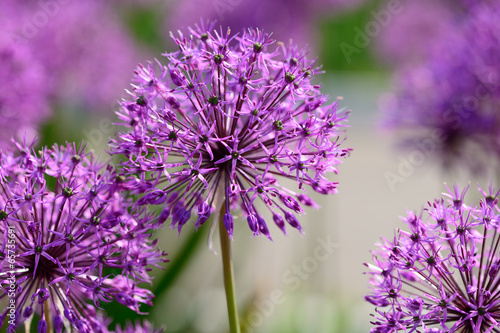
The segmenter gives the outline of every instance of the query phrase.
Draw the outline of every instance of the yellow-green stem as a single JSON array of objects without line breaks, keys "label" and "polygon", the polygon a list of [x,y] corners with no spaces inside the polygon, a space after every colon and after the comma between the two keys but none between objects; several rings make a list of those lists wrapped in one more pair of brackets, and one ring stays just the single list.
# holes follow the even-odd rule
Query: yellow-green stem
[{"label": "yellow-green stem", "polygon": [[45,315],[45,319],[47,327],[47,333],[52,333],[52,320],[50,312],[50,307],[49,300],[46,300],[44,304],[45,310],[44,308]]},{"label": "yellow-green stem", "polygon": [[225,212],[225,205],[222,205],[219,217],[219,229],[221,248],[223,267],[224,284],[226,296],[230,329],[230,333],[240,333],[239,319],[238,314],[235,291],[234,273],[231,256],[231,240],[224,225],[223,217]]}]

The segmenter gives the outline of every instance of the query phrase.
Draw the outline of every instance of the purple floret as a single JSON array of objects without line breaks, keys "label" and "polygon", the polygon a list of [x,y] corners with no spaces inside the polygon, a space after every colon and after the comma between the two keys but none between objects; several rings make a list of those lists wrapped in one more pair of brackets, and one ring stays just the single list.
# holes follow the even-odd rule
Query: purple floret
[{"label": "purple floret", "polygon": [[[172,218],[172,227],[180,230],[192,217],[197,228],[224,205],[223,218],[227,230],[232,236],[234,210],[241,208],[252,232],[270,237],[266,220],[257,203],[263,203],[278,226],[285,232],[285,219],[293,228],[302,229],[295,216],[303,212],[302,206],[315,206],[314,202],[304,193],[306,185],[323,194],[337,193],[337,183],[325,178],[329,172],[337,173],[337,166],[352,150],[342,146],[348,112],[338,109],[337,101],[329,103],[312,79],[320,70],[313,60],[307,59],[307,51],[290,44],[274,46],[270,35],[254,28],[234,36],[228,31],[212,31],[213,24],[204,23],[185,34],[172,35],[180,51],[165,54],[169,64],[163,66],[159,61],[138,66],[129,99],[122,102],[122,109],[119,113],[121,130],[111,142],[112,153],[124,156],[123,166],[127,176],[136,175],[128,184],[137,188],[137,193],[145,193],[139,204],[160,204],[165,206],[160,219]],[[292,179],[298,186],[298,192],[281,185],[278,178]]]}]

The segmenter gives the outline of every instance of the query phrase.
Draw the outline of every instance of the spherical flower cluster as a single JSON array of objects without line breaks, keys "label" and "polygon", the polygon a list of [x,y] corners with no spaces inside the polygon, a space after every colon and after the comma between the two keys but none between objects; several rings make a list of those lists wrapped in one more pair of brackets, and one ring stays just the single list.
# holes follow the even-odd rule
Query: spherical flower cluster
[{"label": "spherical flower cluster", "polygon": [[285,220],[294,228],[302,229],[295,215],[303,212],[302,206],[316,205],[303,191],[298,193],[279,185],[278,176],[296,181],[300,190],[307,184],[321,194],[336,193],[338,184],[325,178],[327,172],[337,172],[337,165],[349,155],[350,149],[341,147],[347,112],[338,110],[337,101],[327,104],[327,99],[310,80],[319,70],[314,61],[306,58],[307,51],[298,49],[294,44],[282,45],[270,52],[273,41],[269,35],[259,30],[249,30],[238,36],[212,30],[204,24],[174,38],[180,50],[166,55],[169,65],[154,64],[140,65],[136,74],[130,101],[124,101],[119,115],[122,129],[110,143],[113,154],[123,154],[125,172],[138,177],[137,191],[145,194],[137,204],[164,204],[161,219],[172,218],[172,226],[180,231],[193,214],[198,216],[195,224],[197,228],[206,221],[214,210],[218,212],[221,207],[225,226],[229,234],[233,234],[233,209],[241,208],[253,233],[271,237],[264,216],[257,208],[257,202],[262,202],[269,211],[278,227],[285,231]]},{"label": "spherical flower cluster", "polygon": [[448,33],[429,47],[429,56],[419,65],[403,69],[397,75],[398,91],[384,99],[382,108],[386,111],[386,124],[389,128],[402,130],[407,139],[406,145],[410,145],[412,149],[424,149],[426,154],[435,153],[446,167],[465,164],[467,168],[477,172],[482,171],[489,166],[488,157],[498,158],[500,154],[500,107],[500,58],[496,56],[500,51],[500,5],[482,3],[472,7],[454,29],[448,29]]},{"label": "spherical flower cluster", "polygon": [[[0,132],[0,147],[7,147],[12,138],[20,139],[26,136],[34,136],[41,122],[46,119],[49,114],[49,91],[46,86],[48,77],[38,60],[29,48],[23,45],[12,43],[8,37],[0,34],[0,62],[3,68],[0,72],[0,106],[0,120],[5,126]],[[0,14],[0,21],[3,15]]]},{"label": "spherical flower cluster", "polygon": [[469,332],[473,333],[498,332],[500,317],[500,255],[498,248],[500,241],[500,219],[498,201],[499,192],[490,187],[487,192],[480,189],[483,197],[477,206],[470,206],[463,202],[468,186],[461,192],[457,185],[443,197],[428,203],[428,207],[419,214],[410,213],[404,220],[408,229],[396,229],[393,239],[384,239],[373,254],[374,264],[366,264],[370,269],[371,294],[365,299],[376,306],[372,332]]},{"label": "spherical flower cluster", "polygon": [[159,227],[158,219],[140,210],[132,210],[132,204],[122,195],[123,189],[113,167],[100,165],[92,155],[73,145],[44,148],[36,154],[32,145],[17,144],[18,153],[0,152],[0,278],[2,291],[0,299],[11,305],[0,310],[0,322],[8,323],[9,331],[36,317],[38,321],[38,332],[46,332],[49,326],[57,333],[72,326],[80,332],[100,332],[104,325],[96,316],[96,310],[104,302],[115,300],[138,312],[141,303],[150,304],[154,296],[150,291],[139,287],[138,283],[151,281],[147,271],[165,261],[164,254],[155,248],[156,241],[152,239],[151,230]]}]

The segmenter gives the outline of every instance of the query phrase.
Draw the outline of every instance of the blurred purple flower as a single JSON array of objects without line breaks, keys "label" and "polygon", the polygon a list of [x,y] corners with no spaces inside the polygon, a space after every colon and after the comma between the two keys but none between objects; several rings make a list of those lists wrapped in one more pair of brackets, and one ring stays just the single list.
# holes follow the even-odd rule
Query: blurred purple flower
[{"label": "blurred purple flower", "polygon": [[398,72],[396,83],[397,89],[394,94],[385,96],[381,103],[386,115],[385,125],[389,128],[403,131],[408,139],[404,144],[414,149],[424,149],[426,154],[436,153],[447,168],[459,162],[475,172],[483,171],[488,166],[487,157],[494,157],[498,159],[500,152],[500,58],[496,55],[500,54],[500,6],[484,5],[473,6],[468,15],[463,17],[463,21],[441,39],[432,45],[429,56],[417,66],[402,69]]},{"label": "blurred purple flower", "polygon": [[8,19],[11,21],[8,33],[15,42],[23,44],[30,48],[44,68],[50,75],[50,81],[45,82],[51,89],[53,101],[79,105],[89,112],[110,112],[113,104],[121,95],[121,87],[129,81],[139,57],[133,41],[111,6],[101,1],[94,0],[61,2],[53,1],[17,1],[7,0],[0,5],[0,10],[9,9],[14,15]]},{"label": "blurred purple flower", "polygon": [[62,332],[64,326],[70,324],[81,332],[96,332],[106,325],[96,317],[96,309],[101,307],[103,302],[115,300],[138,313],[141,303],[150,304],[154,296],[150,291],[137,286],[141,282],[152,282],[147,272],[154,266],[166,261],[163,253],[155,249],[156,242],[152,239],[151,230],[158,228],[157,219],[141,210],[133,210],[130,203],[120,194],[122,190],[112,167],[100,165],[91,154],[85,152],[84,147],[77,148],[73,145],[44,148],[38,153],[34,152],[33,145],[17,144],[18,152],[14,154],[6,151],[0,152],[0,272],[2,291],[0,298],[14,304],[14,314],[7,306],[0,313],[1,323],[9,316],[9,330],[17,327],[37,313],[39,332],[43,332],[50,321],[55,332]]},{"label": "blurred purple flower", "polygon": [[229,234],[233,233],[233,209],[241,208],[253,233],[271,237],[265,219],[257,207],[259,200],[268,209],[278,227],[285,232],[285,220],[294,228],[302,229],[294,214],[303,213],[302,206],[314,206],[313,201],[303,193],[297,193],[278,184],[278,176],[296,181],[300,190],[307,184],[321,194],[336,193],[337,184],[324,177],[329,172],[337,173],[337,166],[349,153],[351,149],[341,147],[348,112],[337,110],[337,101],[327,105],[327,99],[310,80],[320,71],[313,60],[307,59],[307,51],[299,49],[291,43],[271,50],[273,42],[269,35],[259,30],[250,30],[239,36],[223,31],[211,31],[211,25],[202,25],[174,38],[181,51],[165,54],[169,61],[167,67],[158,62],[139,67],[135,76],[131,101],[124,101],[122,110],[118,113],[123,130],[111,141],[112,153],[125,155],[125,173],[139,176],[137,191],[145,194],[137,204],[164,204],[160,219],[172,218],[172,227],[180,230],[191,218],[193,212],[198,215],[195,225],[199,227],[206,221],[214,210],[218,211],[225,204],[224,223]]},{"label": "blurred purple flower", "polygon": [[[385,25],[375,39],[375,48],[381,60],[389,64],[410,65],[427,55],[431,46],[438,40],[445,38],[450,29],[453,29],[453,23],[456,14],[451,5],[445,1],[419,0],[421,1],[410,1],[402,3],[400,7],[401,12],[392,15],[380,16],[379,20]],[[381,7],[388,14],[387,7],[394,2],[391,0],[382,2]]]},{"label": "blurred purple flower", "polygon": [[[48,90],[46,85],[48,77],[36,57],[29,48],[11,42],[8,37],[0,34],[0,61],[2,68],[0,72],[0,113],[0,121],[4,124],[3,128],[0,132],[0,147],[5,147],[9,145],[11,138],[21,139],[24,137],[33,138],[41,122],[46,119],[49,114]],[[0,21],[2,18],[2,14],[0,14]]]},{"label": "blurred purple flower", "polygon": [[498,250],[500,236],[498,232],[500,225],[498,199],[500,192],[490,186],[487,192],[480,189],[484,197],[477,206],[469,206],[464,203],[464,197],[468,188],[461,190],[456,186],[445,193],[443,198],[428,203],[428,207],[419,214],[410,213],[404,221],[408,226],[408,230],[397,229],[392,240],[384,238],[373,255],[374,264],[364,264],[369,267],[371,294],[365,297],[367,301],[376,306],[372,332],[469,332],[473,333],[490,332],[497,332],[500,319],[500,297],[499,280],[500,256]]},{"label": "blurred purple flower", "polygon": [[285,42],[292,36],[295,42],[302,46],[308,44],[311,48],[316,45],[316,33],[313,29],[320,19],[328,15],[335,15],[343,11],[357,6],[366,0],[320,0],[302,1],[298,0],[288,1],[282,0],[276,1],[256,0],[252,1],[246,0],[226,1],[212,0],[208,1],[198,0],[188,0],[180,2],[169,1],[169,19],[165,21],[165,31],[175,30],[179,27],[184,27],[195,24],[200,18],[212,20],[217,20],[217,27],[222,25],[223,29],[230,27],[234,32],[238,32],[249,27],[259,27],[267,31],[272,31],[274,39]]}]

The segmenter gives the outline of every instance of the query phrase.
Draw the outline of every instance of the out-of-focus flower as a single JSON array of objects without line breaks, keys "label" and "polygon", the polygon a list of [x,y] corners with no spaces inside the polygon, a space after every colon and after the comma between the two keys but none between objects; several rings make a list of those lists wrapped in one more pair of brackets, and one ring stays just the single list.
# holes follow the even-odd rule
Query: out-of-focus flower
[{"label": "out-of-focus flower", "polygon": [[6,20],[10,21],[7,32],[14,42],[19,43],[31,48],[37,59],[50,75],[50,80],[45,83],[51,88],[51,94],[54,101],[75,104],[90,112],[111,112],[111,106],[121,95],[121,87],[129,81],[139,57],[133,41],[111,6],[105,2],[96,0],[82,1],[20,1],[5,0],[0,3],[0,11],[9,9],[10,15]]},{"label": "out-of-focus flower", "polygon": [[307,45],[314,47],[316,34],[313,28],[320,19],[329,15],[334,15],[354,7],[365,1],[363,0],[350,1],[346,0],[313,0],[309,1],[291,0],[284,0],[274,1],[258,0],[254,1],[246,0],[229,1],[225,2],[217,0],[204,1],[200,0],[189,0],[180,2],[170,1],[170,19],[165,21],[165,31],[175,30],[179,27],[184,27],[195,24],[200,18],[213,20],[217,20],[217,26],[221,25],[225,30],[228,26],[235,31],[240,31],[248,27],[260,27],[266,31],[272,31],[274,39],[285,42],[292,36],[299,45]]},{"label": "out-of-focus flower", "polygon": [[364,298],[376,306],[372,332],[497,332],[500,319],[500,295],[499,280],[500,256],[498,250],[498,245],[500,241],[498,196],[500,192],[490,186],[488,191],[480,190],[484,197],[477,206],[469,206],[463,201],[468,187],[460,191],[457,185],[442,197],[431,203],[419,214],[410,213],[404,220],[407,225],[407,230],[397,229],[392,239],[384,239],[373,254],[374,264],[366,264],[370,269],[371,294]]},{"label": "out-of-focus flower", "polygon": [[381,7],[376,12],[380,14],[372,19],[377,20],[382,27],[379,34],[376,36],[374,46],[381,60],[389,64],[407,65],[412,64],[427,55],[430,48],[436,40],[443,40],[449,32],[448,30],[453,29],[453,22],[456,18],[457,13],[452,9],[450,4],[445,1],[436,1],[428,0],[402,2],[397,13],[391,13],[388,9],[393,0],[382,2]]},{"label": "out-of-focus flower", "polygon": [[[24,137],[34,137],[38,128],[40,123],[49,116],[49,91],[47,87],[48,77],[46,73],[31,50],[23,45],[19,45],[12,42],[7,36],[0,34],[0,61],[2,68],[0,72],[0,84],[2,88],[0,91],[0,121],[4,124],[3,128],[0,132],[0,147],[4,147],[8,146],[12,138],[21,139]],[[0,20],[2,16],[0,13]]]},{"label": "out-of-focus flower", "polygon": [[432,45],[430,55],[419,65],[409,68],[401,69],[397,76],[397,91],[392,95],[386,96],[382,102],[382,107],[386,113],[386,125],[390,128],[404,131],[408,139],[405,143],[413,149],[424,149],[426,154],[436,152],[446,168],[456,164],[465,165],[474,171],[480,171],[487,167],[487,154],[498,159],[500,152],[500,58],[496,56],[500,51],[500,5],[478,5],[472,7],[468,15],[463,17],[462,23],[449,31],[447,35]]},{"label": "out-of-focus flower", "polygon": [[70,325],[82,332],[102,331],[104,323],[96,317],[96,309],[101,307],[102,303],[115,300],[138,312],[141,303],[150,304],[154,296],[151,292],[138,286],[140,282],[152,282],[147,271],[165,261],[164,254],[154,248],[156,243],[152,238],[151,231],[159,226],[157,219],[141,210],[134,210],[125,197],[114,169],[109,166],[105,167],[97,162],[93,155],[86,153],[84,147],[78,148],[74,145],[46,147],[38,153],[34,152],[33,145],[17,144],[18,153],[0,152],[0,276],[2,292],[0,298],[13,306],[4,308],[0,313],[1,323],[8,316],[9,329],[14,329],[37,314],[39,332],[44,332],[49,322],[55,332],[62,332],[63,327]]},{"label": "out-of-focus flower", "polygon": [[338,110],[337,100],[327,105],[327,98],[310,79],[320,71],[313,60],[307,59],[307,51],[299,49],[291,43],[271,50],[273,41],[269,35],[259,30],[248,30],[238,37],[225,31],[211,31],[211,26],[203,25],[173,38],[181,51],[165,54],[169,61],[167,67],[158,62],[139,66],[134,81],[131,101],[124,101],[118,115],[121,121],[121,130],[111,142],[112,153],[125,155],[124,166],[126,174],[137,175],[137,192],[146,193],[137,204],[164,204],[160,219],[172,218],[172,227],[180,230],[194,213],[198,216],[195,225],[199,228],[214,211],[225,205],[224,222],[229,235],[233,233],[233,209],[241,208],[253,233],[271,237],[264,216],[257,208],[257,202],[263,203],[279,228],[285,231],[285,222],[300,230],[300,225],[295,215],[303,212],[302,206],[314,206],[313,201],[301,190],[298,194],[277,182],[280,177],[296,181],[300,190],[307,184],[321,194],[336,193],[338,184],[324,177],[329,172],[337,173],[337,165],[349,155],[350,149],[341,147],[348,112]]}]

